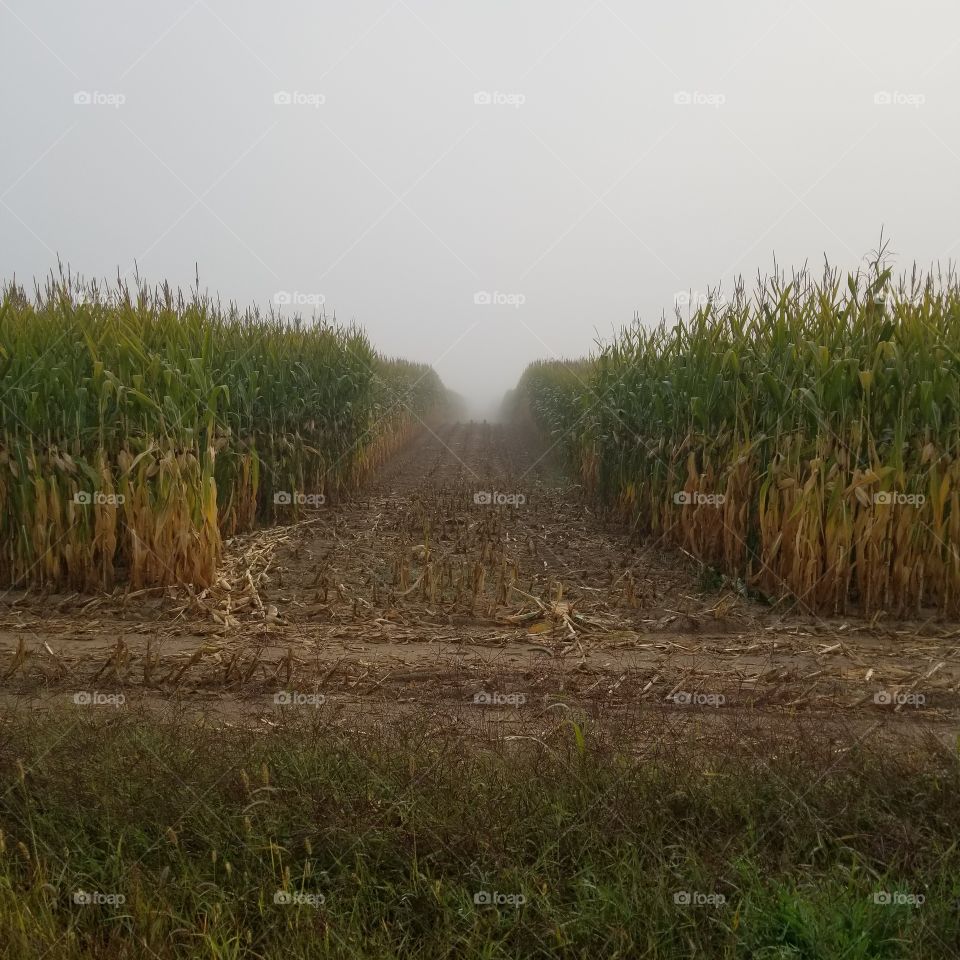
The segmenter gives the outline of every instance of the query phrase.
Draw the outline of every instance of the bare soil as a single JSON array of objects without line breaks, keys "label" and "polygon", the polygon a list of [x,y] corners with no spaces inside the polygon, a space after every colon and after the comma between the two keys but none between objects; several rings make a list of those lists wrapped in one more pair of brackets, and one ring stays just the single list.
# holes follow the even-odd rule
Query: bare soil
[{"label": "bare soil", "polygon": [[622,523],[603,516],[562,470],[550,448],[524,428],[470,422],[425,428],[351,500],[292,516],[290,525],[262,530],[227,542],[220,581],[211,589],[168,588],[97,596],[25,594],[11,590],[0,596],[0,700],[51,709],[80,692],[122,693],[126,703],[187,703],[230,721],[275,723],[277,692],[308,694],[340,724],[364,717],[402,717],[405,710],[430,711],[439,722],[530,733],[572,716],[616,714],[687,734],[730,722],[774,730],[797,724],[833,725],[858,735],[878,728],[955,738],[960,728],[960,625],[932,617],[914,622],[819,618],[801,614],[791,603],[765,604],[680,552],[637,542]]}]

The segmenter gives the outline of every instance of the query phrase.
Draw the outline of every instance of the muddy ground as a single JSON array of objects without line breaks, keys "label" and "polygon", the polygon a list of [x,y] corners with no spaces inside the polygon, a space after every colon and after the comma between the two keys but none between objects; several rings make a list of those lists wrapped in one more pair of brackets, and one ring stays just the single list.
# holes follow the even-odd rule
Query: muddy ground
[{"label": "muddy ground", "polygon": [[856,737],[882,730],[955,740],[960,727],[960,624],[930,617],[912,622],[814,617],[787,603],[765,605],[679,551],[634,541],[624,524],[603,518],[562,470],[553,451],[524,428],[460,422],[425,429],[371,479],[357,498],[293,515],[290,523],[228,541],[219,584],[202,592],[173,588],[95,596],[26,594],[11,590],[0,596],[0,703],[47,710],[89,695],[108,709],[177,703],[232,722],[275,723],[284,709],[318,709],[339,725],[427,712],[435,723],[522,736],[574,716],[622,716],[637,730],[674,730],[698,737],[718,724],[735,723],[747,733],[830,727]]}]

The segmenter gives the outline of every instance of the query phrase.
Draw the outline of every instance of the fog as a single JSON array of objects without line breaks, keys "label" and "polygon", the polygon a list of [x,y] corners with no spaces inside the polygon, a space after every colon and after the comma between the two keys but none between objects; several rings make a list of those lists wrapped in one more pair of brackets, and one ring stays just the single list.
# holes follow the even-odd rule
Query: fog
[{"label": "fog", "polygon": [[582,354],[637,313],[648,323],[672,314],[678,293],[697,293],[772,266],[822,261],[854,269],[885,231],[901,266],[952,258],[960,245],[960,122],[960,8],[940,2],[633,4],[624,0],[499,2],[253,3],[219,0],[69,4],[35,0],[0,1],[3,148],[0,158],[0,247],[4,279],[43,277],[59,258],[84,276],[133,276],[190,287],[197,269],[203,286],[241,304],[285,301],[285,311],[318,309],[364,326],[381,352],[428,362],[481,414],[489,414],[531,359]]}]

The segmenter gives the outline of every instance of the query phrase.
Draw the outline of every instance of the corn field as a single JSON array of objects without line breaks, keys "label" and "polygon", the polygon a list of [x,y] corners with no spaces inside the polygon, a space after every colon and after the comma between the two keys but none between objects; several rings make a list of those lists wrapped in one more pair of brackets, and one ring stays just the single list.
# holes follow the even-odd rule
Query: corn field
[{"label": "corn field", "polygon": [[748,588],[772,598],[791,596],[803,609],[821,614],[914,615],[931,608],[955,615],[960,609],[960,287],[953,273],[912,274],[895,280],[881,262],[846,278],[828,267],[819,278],[806,272],[761,279],[751,295],[739,284],[728,303],[714,293],[690,316],[648,330],[635,321],[587,362],[534,364],[526,370],[510,403],[524,409],[566,450],[588,489],[629,517],[640,533],[676,544]]},{"label": "corn field", "polygon": [[223,539],[261,524],[290,521],[351,489],[418,424],[446,402],[447,394],[431,367],[380,357],[360,330],[228,307],[198,294],[188,298],[170,288],[86,285],[60,274],[30,296],[14,282],[3,288],[0,317],[0,579],[8,585],[109,589],[121,578],[135,587],[180,583],[207,585],[214,581]]}]

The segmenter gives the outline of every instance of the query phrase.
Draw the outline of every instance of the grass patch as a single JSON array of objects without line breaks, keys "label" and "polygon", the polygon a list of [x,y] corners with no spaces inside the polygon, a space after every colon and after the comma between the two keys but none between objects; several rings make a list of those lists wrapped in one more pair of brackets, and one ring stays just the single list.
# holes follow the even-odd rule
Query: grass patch
[{"label": "grass patch", "polygon": [[[931,742],[898,751],[873,741],[843,750],[810,736],[777,742],[761,759],[743,747],[696,749],[675,741],[639,746],[620,730],[568,725],[550,738],[478,744],[428,726],[341,732],[301,715],[267,731],[211,728],[193,720],[87,709],[43,716],[12,712],[0,723],[0,956],[13,958],[466,957],[633,957],[814,958],[942,958],[957,952],[960,885],[960,770],[955,752]],[[77,891],[102,902],[76,903]]]}]

